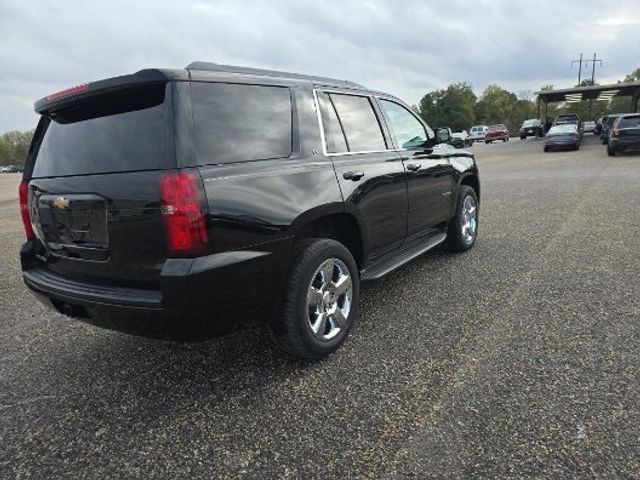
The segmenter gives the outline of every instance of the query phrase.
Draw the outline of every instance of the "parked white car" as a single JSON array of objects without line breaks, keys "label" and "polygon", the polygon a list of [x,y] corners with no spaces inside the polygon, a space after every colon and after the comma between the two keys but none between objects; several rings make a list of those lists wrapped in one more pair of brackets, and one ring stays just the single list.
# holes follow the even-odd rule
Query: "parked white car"
[{"label": "parked white car", "polygon": [[454,132],[452,134],[451,145],[457,148],[462,148],[473,145],[473,141],[470,137],[466,130]]},{"label": "parked white car", "polygon": [[472,127],[470,132],[469,139],[474,142],[477,141],[484,141],[486,133],[488,132],[489,128],[487,125],[477,125]]}]

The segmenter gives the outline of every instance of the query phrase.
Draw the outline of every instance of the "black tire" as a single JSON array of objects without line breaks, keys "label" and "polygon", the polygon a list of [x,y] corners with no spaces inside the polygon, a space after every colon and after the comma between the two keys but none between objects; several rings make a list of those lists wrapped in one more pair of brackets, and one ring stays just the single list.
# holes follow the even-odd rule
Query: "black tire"
[{"label": "black tire", "polygon": [[616,150],[610,146],[608,144],[607,147],[607,152],[608,156],[613,157],[617,156],[616,155]]},{"label": "black tire", "polygon": [[485,144],[489,144],[490,142],[491,141],[485,140]]},{"label": "black tire", "polygon": [[544,152],[549,152],[550,150],[548,146],[544,146]]},{"label": "black tire", "polygon": [[528,137],[524,136],[520,136],[521,141],[522,140],[524,140]]},{"label": "black tire", "polygon": [[[337,241],[329,239],[305,239],[296,243],[288,279],[283,308],[280,317],[272,322],[271,329],[276,340],[285,350],[294,355],[310,359],[320,359],[329,355],[338,349],[346,338],[356,319],[359,297],[359,274],[354,258],[346,247]],[[328,340],[323,340],[316,338],[309,322],[309,312],[307,302],[307,295],[315,273],[322,264],[330,258],[336,258],[344,263],[349,271],[352,283],[351,307],[346,320],[336,336]]]},{"label": "black tire", "polygon": [[504,144],[507,140],[507,138],[504,138],[502,140]]},{"label": "black tire", "polygon": [[[456,212],[448,227],[447,237],[444,244],[447,249],[455,251],[466,251],[473,247],[476,241],[479,222],[479,202],[475,190],[469,186],[465,185],[461,185],[459,189],[456,201]],[[476,207],[476,226],[475,233],[471,241],[467,241],[464,237],[462,231],[462,218],[464,201],[469,196],[473,197]]]}]

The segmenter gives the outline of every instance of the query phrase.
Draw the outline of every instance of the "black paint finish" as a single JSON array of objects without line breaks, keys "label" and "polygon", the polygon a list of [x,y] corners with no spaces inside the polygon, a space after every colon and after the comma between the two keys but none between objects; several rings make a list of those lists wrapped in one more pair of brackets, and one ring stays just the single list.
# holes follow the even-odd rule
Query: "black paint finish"
[{"label": "black paint finish", "polygon": [[[322,232],[350,244],[361,270],[371,270],[410,243],[415,250],[416,239],[424,237],[425,242],[443,232],[452,216],[458,186],[463,182],[479,189],[478,172],[472,153],[437,144],[431,137],[424,146],[414,149],[395,148],[377,103],[378,94],[352,84],[324,82],[276,75],[230,74],[223,72],[153,70],[90,85],[87,92],[74,94],[70,99],[40,100],[37,107],[42,114],[55,116],[56,110],[101,97],[115,89],[127,89],[127,78],[140,82],[166,83],[173,148],[165,150],[164,169],[39,178],[31,173],[48,120],[44,120],[38,130],[23,179],[29,183],[30,209],[40,237],[25,244],[21,252],[26,284],[65,313],[89,318],[92,322],[123,329],[122,322],[110,321],[129,313],[131,317],[173,317],[204,316],[209,322],[254,314],[265,321],[280,308],[295,239]],[[218,162],[199,153],[195,136],[193,91],[206,89],[208,84],[219,83],[268,86],[289,90],[292,108],[291,155],[286,158]],[[168,255],[160,203],[159,180],[164,171],[191,170],[200,179],[205,199],[204,209],[210,250],[198,258],[172,258]],[[381,151],[326,154],[314,92],[335,91],[369,97],[388,148]],[[53,251],[42,233],[43,224],[37,219],[55,211],[53,203],[57,197],[91,201],[96,211],[93,216],[76,217],[73,208],[67,212],[67,223],[64,231],[77,230],[65,237],[67,250]],[[129,299],[136,292],[157,302],[148,308]],[[225,144],[226,153],[237,146],[236,155],[242,156],[243,138]],[[77,225],[78,219],[87,219],[85,235]],[[97,253],[89,250],[92,245],[103,250]],[[96,226],[102,217],[106,224]],[[425,132],[433,133],[425,123]],[[95,245],[86,240],[94,237]]]}]

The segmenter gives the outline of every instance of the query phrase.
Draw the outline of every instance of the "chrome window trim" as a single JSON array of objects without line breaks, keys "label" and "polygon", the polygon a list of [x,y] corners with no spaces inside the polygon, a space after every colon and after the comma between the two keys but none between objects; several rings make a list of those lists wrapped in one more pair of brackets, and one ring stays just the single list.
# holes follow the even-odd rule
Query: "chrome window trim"
[{"label": "chrome window trim", "polygon": [[[397,150],[392,148],[388,148],[383,150],[359,151],[354,151],[334,153],[328,153],[327,148],[326,139],[324,131],[324,125],[320,108],[317,91],[320,90],[325,93],[332,93],[346,95],[365,97],[372,103],[373,95],[357,92],[350,91],[349,93],[343,91],[330,89],[319,89],[313,88],[313,94],[320,133],[323,153],[325,157],[334,157],[349,156],[363,154],[386,153]],[[375,115],[381,129],[381,133],[383,133],[382,127],[379,122],[381,122]],[[383,134],[383,140],[386,142]]]}]

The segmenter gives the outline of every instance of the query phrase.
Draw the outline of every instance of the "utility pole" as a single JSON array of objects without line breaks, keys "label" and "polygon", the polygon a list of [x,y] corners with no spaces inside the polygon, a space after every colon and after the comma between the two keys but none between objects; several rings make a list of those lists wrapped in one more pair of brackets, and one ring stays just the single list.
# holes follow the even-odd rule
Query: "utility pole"
[{"label": "utility pole", "polygon": [[583,55],[581,52],[579,60],[573,60],[571,63],[572,66],[577,63],[579,63],[578,82],[578,86],[580,85],[581,79],[581,72],[583,61]]},{"label": "utility pole", "polygon": [[596,63],[599,63],[602,68],[602,59],[597,59],[597,55],[598,54],[594,53],[593,60],[587,60],[584,62],[587,66],[591,61],[592,65],[592,85],[595,85],[595,67]]},{"label": "utility pole", "polygon": [[[586,60],[585,63],[587,66],[590,61],[592,64],[592,72],[591,85],[595,85],[595,69],[596,63],[599,63],[602,68],[602,59],[597,59],[597,55],[598,54],[594,53],[593,58],[593,60]],[[589,118],[593,117],[592,116],[592,110],[593,100],[591,99],[589,103]]]}]

